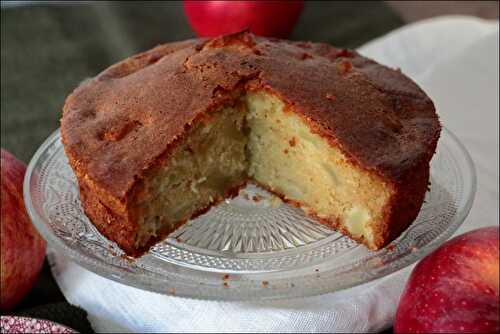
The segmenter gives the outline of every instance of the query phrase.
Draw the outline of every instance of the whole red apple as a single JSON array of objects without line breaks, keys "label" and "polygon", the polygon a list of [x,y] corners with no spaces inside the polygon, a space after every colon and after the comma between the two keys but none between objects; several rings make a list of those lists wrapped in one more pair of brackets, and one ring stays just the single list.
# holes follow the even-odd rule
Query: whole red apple
[{"label": "whole red apple", "polygon": [[285,38],[289,35],[298,19],[303,8],[303,1],[184,1],[184,9],[189,22],[194,31],[200,36],[205,37],[215,37],[223,34],[234,33],[248,28],[252,32],[257,35]]},{"label": "whole red apple", "polygon": [[23,193],[23,180],[26,169],[25,164],[20,161],[7,151],[1,149],[1,219],[0,223],[1,255],[1,274],[0,281],[1,285],[0,304],[0,310],[5,311],[11,309],[30,291],[41,269],[45,255],[45,242],[40,236],[32,224],[24,206]]},{"label": "whole red apple", "polygon": [[394,329],[398,333],[417,333],[462,332],[499,333],[499,227],[488,227],[472,231],[456,237],[444,244],[434,252],[423,259],[414,269],[404,290],[397,310]]}]

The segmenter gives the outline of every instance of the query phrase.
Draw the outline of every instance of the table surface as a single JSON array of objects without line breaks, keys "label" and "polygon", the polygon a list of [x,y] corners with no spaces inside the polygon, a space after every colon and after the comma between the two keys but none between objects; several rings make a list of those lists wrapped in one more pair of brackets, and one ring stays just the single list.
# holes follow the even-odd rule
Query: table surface
[{"label": "table surface", "polygon": [[[37,148],[58,127],[64,98],[84,79],[94,75],[111,64],[125,57],[164,42],[186,39],[194,37],[183,14],[182,4],[177,2],[129,3],[122,2],[80,5],[36,6],[10,8],[1,10],[1,146],[27,163]],[[290,38],[294,40],[309,40],[317,42],[324,42],[343,47],[356,47],[404,24],[404,18],[412,19],[401,4],[365,1],[351,2],[320,2],[312,1],[306,3],[304,11]],[[24,301],[12,313],[25,313],[34,307],[66,301],[51,275],[47,261],[36,285]],[[88,327],[84,326],[77,330],[88,331]],[[38,313],[40,317],[51,318]]]}]

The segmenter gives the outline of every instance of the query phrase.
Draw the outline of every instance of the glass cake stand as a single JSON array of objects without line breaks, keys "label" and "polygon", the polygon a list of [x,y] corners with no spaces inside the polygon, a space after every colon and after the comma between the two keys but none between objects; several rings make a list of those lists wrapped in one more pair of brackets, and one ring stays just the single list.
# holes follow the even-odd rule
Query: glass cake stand
[{"label": "glass cake stand", "polygon": [[164,294],[207,299],[243,300],[290,298],[322,294],[358,285],[392,273],[417,261],[444,242],[462,224],[472,205],[476,186],[476,177],[472,161],[465,148],[450,131],[443,129],[436,154],[431,162],[431,186],[419,215],[413,224],[396,240],[384,249],[374,252],[305,216],[299,209],[288,206],[272,195],[252,185],[242,190],[239,196],[218,205],[205,214],[189,222],[137,260],[127,258],[117,245],[102,236],[90,222],[81,208],[77,183],[64,152],[59,130],[52,134],[38,150],[29,164],[24,183],[24,198],[28,212],[36,227],[47,241],[60,252],[94,273],[131,286]]}]

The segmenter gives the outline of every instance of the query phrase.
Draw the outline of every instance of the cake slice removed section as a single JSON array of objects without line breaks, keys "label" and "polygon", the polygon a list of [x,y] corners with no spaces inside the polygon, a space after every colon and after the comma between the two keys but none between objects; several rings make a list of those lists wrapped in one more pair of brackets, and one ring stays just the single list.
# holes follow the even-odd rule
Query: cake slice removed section
[{"label": "cake slice removed section", "polygon": [[309,125],[297,114],[289,110],[285,112],[285,105],[273,95],[262,93],[248,93],[247,98],[248,112],[247,121],[250,131],[248,149],[250,153],[250,161],[249,176],[253,178],[261,185],[278,194],[326,224],[336,228],[373,249],[380,247],[381,234],[385,233],[388,206],[393,192],[392,187],[377,175],[362,169],[349,162],[343,153],[324,138],[312,132]]}]

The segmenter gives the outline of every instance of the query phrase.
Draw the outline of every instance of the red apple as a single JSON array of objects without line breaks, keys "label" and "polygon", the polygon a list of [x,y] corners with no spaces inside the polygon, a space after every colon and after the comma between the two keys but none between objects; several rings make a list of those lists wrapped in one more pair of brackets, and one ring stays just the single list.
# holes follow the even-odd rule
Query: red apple
[{"label": "red apple", "polygon": [[499,316],[499,227],[488,227],[472,231],[456,237],[444,244],[434,252],[423,259],[414,269],[404,290],[397,310],[394,329],[398,333],[417,333],[462,332],[495,333],[500,332]]},{"label": "red apple", "polygon": [[7,151],[1,149],[1,219],[0,223],[1,255],[1,274],[0,281],[1,285],[0,304],[0,310],[5,311],[11,309],[30,291],[42,267],[45,255],[45,243],[32,224],[24,206],[23,193],[23,180],[26,169],[25,164],[20,161]]},{"label": "red apple", "polygon": [[289,35],[298,19],[303,8],[303,1],[184,1],[184,9],[191,26],[198,35],[204,37],[215,37],[223,34],[234,33],[248,28],[252,32],[257,35],[285,38]]}]

